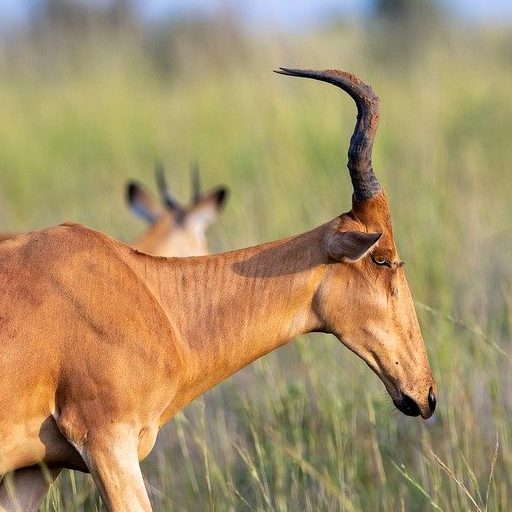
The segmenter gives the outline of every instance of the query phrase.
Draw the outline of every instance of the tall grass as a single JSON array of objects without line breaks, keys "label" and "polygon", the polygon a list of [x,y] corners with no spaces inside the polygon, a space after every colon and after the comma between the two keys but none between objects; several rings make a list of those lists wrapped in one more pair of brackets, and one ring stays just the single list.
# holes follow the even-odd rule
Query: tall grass
[{"label": "tall grass", "polygon": [[[510,424],[512,410],[511,333],[512,307],[512,150],[512,81],[508,37],[498,31],[474,32],[452,28],[403,57],[385,52],[387,41],[383,34],[359,27],[247,40],[239,47],[225,35],[222,53],[189,36],[176,43],[172,72],[164,74],[129,36],[106,41],[90,39],[73,48],[22,47],[14,60],[6,53],[0,61],[0,223],[5,230],[27,230],[73,219],[127,241],[143,228],[124,206],[122,188],[128,177],[151,181],[154,160],[164,160],[177,196],[188,195],[188,162],[198,159],[206,186],[226,182],[233,191],[227,209],[210,234],[214,250],[235,248],[307,230],[350,208],[351,191],[345,165],[347,143],[353,128],[355,109],[350,99],[328,85],[275,76],[269,71],[280,65],[317,68],[338,67],[359,73],[382,97],[382,118],[374,153],[374,166],[391,199],[397,243],[404,259],[432,366],[439,384],[439,406],[434,418],[426,422],[401,416],[395,411],[381,384],[360,361],[329,335],[306,336],[255,363],[186,408],[161,432],[154,452],[142,465],[155,510],[193,511],[478,510],[509,510],[512,505],[512,458]],[[46,499],[43,510],[98,510],[101,504],[89,477],[65,472]]]}]

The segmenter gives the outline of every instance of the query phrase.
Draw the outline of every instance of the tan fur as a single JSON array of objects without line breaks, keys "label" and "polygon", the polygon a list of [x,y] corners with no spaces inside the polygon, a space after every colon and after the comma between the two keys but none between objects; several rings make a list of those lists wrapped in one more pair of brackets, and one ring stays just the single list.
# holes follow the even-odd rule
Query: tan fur
[{"label": "tan fur", "polygon": [[19,233],[3,232],[4,233],[0,233],[0,242],[13,238],[14,238],[19,235]]},{"label": "tan fur", "polygon": [[208,243],[205,230],[197,229],[195,225],[187,223],[181,225],[177,224],[171,213],[164,212],[154,224],[148,227],[145,232],[133,241],[130,245],[135,248],[145,253],[157,256],[175,257],[196,256],[200,256],[209,254]]},{"label": "tan fur", "polygon": [[[179,206],[175,209],[161,208],[151,194],[141,186],[133,183],[132,187],[137,187],[135,195],[131,198],[132,208],[146,212],[145,219],[151,219],[151,225],[138,237],[130,245],[143,252],[157,256],[164,256],[169,257],[200,256],[209,254],[208,244],[206,233],[209,226],[217,219],[226,197],[226,188],[218,187],[204,194],[197,195],[189,206]],[[140,205],[140,209],[137,208],[136,204]]]}]

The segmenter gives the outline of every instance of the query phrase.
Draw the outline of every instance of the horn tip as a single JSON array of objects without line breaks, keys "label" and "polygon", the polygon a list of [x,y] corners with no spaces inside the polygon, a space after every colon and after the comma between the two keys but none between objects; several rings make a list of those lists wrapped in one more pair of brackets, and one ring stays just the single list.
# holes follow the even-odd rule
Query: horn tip
[{"label": "horn tip", "polygon": [[279,67],[279,69],[275,70],[273,70],[275,73],[287,76],[302,76],[308,71],[298,69],[283,67]]}]

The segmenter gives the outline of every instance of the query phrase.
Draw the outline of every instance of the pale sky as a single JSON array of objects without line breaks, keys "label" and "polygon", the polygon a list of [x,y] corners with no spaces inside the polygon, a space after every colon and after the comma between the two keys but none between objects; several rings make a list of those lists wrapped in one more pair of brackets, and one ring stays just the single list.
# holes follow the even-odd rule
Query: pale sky
[{"label": "pale sky", "polygon": [[[212,13],[224,8],[229,8],[238,12],[247,24],[255,26],[268,24],[292,28],[297,25],[303,26],[313,23],[323,16],[333,12],[355,16],[364,14],[365,10],[372,4],[372,0],[136,0],[136,4],[145,17],[153,20],[163,16],[196,11],[207,13]],[[479,22],[512,21],[512,0],[438,0],[438,2],[456,16],[466,20]],[[0,0],[0,25],[8,26],[24,21],[32,5],[37,4],[37,0]],[[87,0],[91,3],[100,4],[106,0]]]}]

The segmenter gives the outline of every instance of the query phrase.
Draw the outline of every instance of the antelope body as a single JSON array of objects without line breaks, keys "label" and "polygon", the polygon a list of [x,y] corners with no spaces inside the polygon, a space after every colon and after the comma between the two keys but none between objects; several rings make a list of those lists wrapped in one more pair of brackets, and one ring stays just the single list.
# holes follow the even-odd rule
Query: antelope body
[{"label": "antelope body", "polygon": [[19,233],[9,232],[4,232],[0,233],[0,242],[13,238],[14,238],[19,235]]},{"label": "antelope body", "polygon": [[[355,76],[339,71],[303,71],[282,69],[281,73],[329,81],[347,91],[356,101],[359,113],[349,152],[349,164],[354,190],[352,210],[309,232],[286,239],[219,255],[185,258],[156,258],[139,252],[100,233],[75,224],[67,224],[4,242],[0,249],[0,475],[14,470],[12,492],[3,480],[0,490],[0,510],[36,510],[51,481],[63,467],[91,472],[105,504],[113,511],[151,511],[138,463],[152,449],[159,427],[190,401],[246,365],[303,333],[318,331],[332,333],[350,349],[359,355],[382,380],[396,406],[406,414],[429,418],[435,409],[435,388],[405,275],[394,244],[387,199],[371,168],[371,149],[378,121],[378,97]],[[42,462],[50,469],[46,478],[37,465]]]}]

